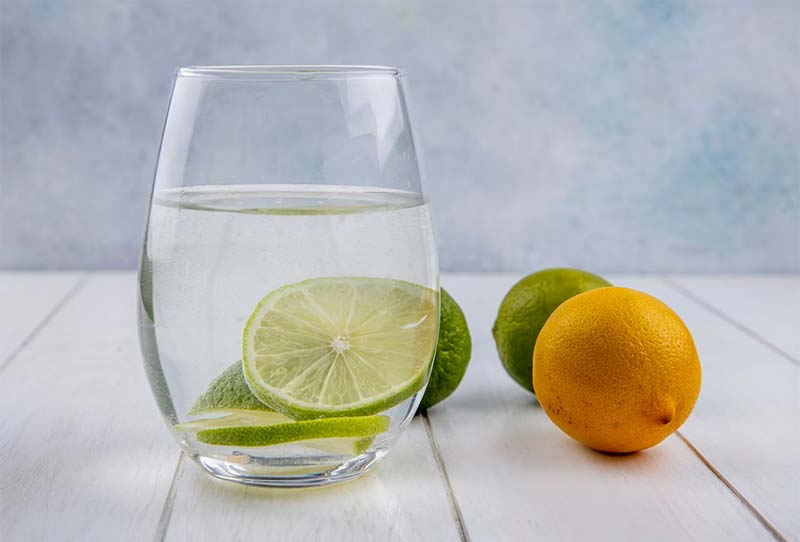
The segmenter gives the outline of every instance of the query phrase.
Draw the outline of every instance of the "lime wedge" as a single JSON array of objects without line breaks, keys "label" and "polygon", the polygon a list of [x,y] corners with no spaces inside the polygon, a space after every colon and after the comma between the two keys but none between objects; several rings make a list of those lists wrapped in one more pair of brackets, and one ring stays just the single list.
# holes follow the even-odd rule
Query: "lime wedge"
[{"label": "lime wedge", "polygon": [[316,442],[312,439],[328,439],[357,438],[354,447],[358,448],[360,443],[367,437],[371,437],[388,429],[389,421],[387,416],[374,415],[376,416],[332,418],[283,423],[264,426],[241,426],[201,430],[197,434],[198,440],[206,444],[245,447],[259,447],[301,441]]},{"label": "lime wedge", "polygon": [[438,330],[438,292],[424,287],[390,278],[314,278],[283,287],[269,294],[259,303],[246,324],[243,335],[243,364],[245,380],[255,396],[274,410],[296,419],[364,415],[380,412],[410,397],[424,386],[434,353]]},{"label": "lime wedge", "polygon": [[[291,418],[270,410],[251,393],[244,379],[241,362],[237,361],[220,374],[194,404],[188,415],[198,418],[175,426],[176,431],[188,433],[198,433],[197,439],[204,442],[199,433],[210,430],[255,427],[262,429],[268,426],[291,425],[295,423]],[[334,455],[359,455],[370,447],[378,432],[383,432],[388,426],[388,420],[381,416],[371,416],[376,419],[368,423],[368,427],[381,429],[364,437],[363,422],[321,429],[317,427],[294,429],[278,428],[269,434],[254,438],[249,446],[266,446],[292,442]],[[241,446],[236,439],[227,440],[224,432],[217,436],[220,445]],[[319,437],[321,430],[326,436]],[[274,438],[275,433],[282,438]]]}]

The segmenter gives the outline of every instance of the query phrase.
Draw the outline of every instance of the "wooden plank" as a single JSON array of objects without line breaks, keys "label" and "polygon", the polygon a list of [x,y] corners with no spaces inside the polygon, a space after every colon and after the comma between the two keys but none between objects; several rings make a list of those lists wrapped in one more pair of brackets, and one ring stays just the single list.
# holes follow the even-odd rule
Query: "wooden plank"
[{"label": "wooden plank", "polygon": [[170,541],[223,540],[280,540],[325,542],[367,540],[394,541],[434,540],[443,542],[459,540],[457,527],[444,485],[433,458],[422,420],[416,418],[394,450],[370,472],[360,478],[339,485],[309,489],[276,489],[243,486],[214,479],[188,460],[176,482],[176,493],[166,538]]},{"label": "wooden plank", "polygon": [[473,337],[473,359],[462,384],[453,396],[430,412],[432,424],[469,536],[474,540],[766,540],[772,536],[680,439],[674,436],[650,451],[626,456],[612,456],[595,453],[565,436],[550,422],[529,394],[517,386],[505,373],[498,359],[490,330],[501,299],[518,276],[444,276],[442,284],[464,308]]},{"label": "wooden plank", "polygon": [[[683,319],[693,334],[703,367],[703,386],[695,410],[681,431],[707,460],[760,512],[786,537],[793,540],[800,540],[800,469],[797,462],[800,457],[800,367],[719,316],[721,306],[712,312],[667,283],[654,279],[629,279],[620,283],[651,293],[672,307]],[[746,280],[736,285],[746,291],[751,288]],[[728,293],[728,298],[740,295],[739,288]],[[730,318],[740,318],[741,312],[730,312]]]},{"label": "wooden plank", "polygon": [[11,358],[48,318],[64,299],[73,292],[83,276],[78,273],[0,272],[0,302],[5,309],[0,316],[0,370]]},{"label": "wooden plank", "polygon": [[156,530],[178,456],[178,450],[160,419],[145,379],[136,338],[135,303],[135,279],[132,273],[96,275],[61,309],[3,372],[0,381],[0,453],[2,501],[0,508],[0,531],[4,540],[148,540]]},{"label": "wooden plank", "polygon": [[800,317],[797,312],[800,305],[800,275],[760,275],[758,276],[674,276],[670,278],[679,288],[683,288],[702,303],[708,304],[719,311],[719,315],[745,328],[792,359],[800,366]]}]

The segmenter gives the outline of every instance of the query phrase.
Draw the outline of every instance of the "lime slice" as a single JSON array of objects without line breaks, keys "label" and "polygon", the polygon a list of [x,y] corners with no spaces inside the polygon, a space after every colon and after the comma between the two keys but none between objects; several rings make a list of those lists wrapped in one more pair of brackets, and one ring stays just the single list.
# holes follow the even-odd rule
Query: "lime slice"
[{"label": "lime slice", "polygon": [[[226,430],[213,437],[218,440],[212,444],[235,446],[267,446],[292,442],[334,455],[359,455],[369,448],[378,432],[383,432],[388,426],[388,420],[381,416],[373,416],[371,421],[319,428],[318,426],[291,428],[286,427],[296,424],[291,418],[271,410],[253,396],[244,379],[241,362],[237,361],[220,374],[194,403],[188,415],[198,418],[175,426],[176,431],[196,434],[201,443],[207,431],[216,430]],[[243,428],[258,428],[256,434],[249,437],[250,444],[243,444],[238,432],[234,431],[234,437],[227,436],[227,432]],[[264,432],[265,428],[275,426],[268,431]]]},{"label": "lime slice", "polygon": [[[383,432],[388,428],[389,422],[385,416],[374,416],[359,418],[338,418],[334,420],[315,420],[309,426],[309,422],[296,422],[285,416],[271,411],[235,409],[211,409],[192,413],[203,418],[176,425],[175,429],[182,432],[197,433],[198,440],[207,444],[242,447],[247,446],[260,447],[293,442],[335,455],[357,455],[366,451],[374,440],[376,434]],[[357,420],[353,423],[343,423],[328,425],[316,422],[340,421]],[[243,433],[237,430],[245,428],[250,430]]]},{"label": "lime slice", "polygon": [[354,449],[363,446],[364,439],[386,431],[389,425],[389,417],[378,415],[373,416],[332,418],[283,423],[263,426],[242,426],[218,428],[202,430],[197,433],[197,439],[205,444],[244,447],[259,447],[301,441],[308,441],[312,443],[319,444],[315,439],[332,439],[355,438]]},{"label": "lime slice", "polygon": [[243,426],[264,426],[292,422],[292,419],[275,412],[264,410],[226,409],[207,409],[209,410],[193,411],[190,415],[202,418],[175,425],[177,431],[194,432],[210,429]]},{"label": "lime slice", "polygon": [[245,326],[243,337],[243,360],[244,376],[253,394],[272,409],[296,419],[375,414],[397,404],[410,397],[424,386],[436,345],[438,322],[438,292],[406,282],[379,278],[319,278],[285,286],[267,295],[258,305]]},{"label": "lime slice", "polygon": [[357,438],[333,438],[313,439],[302,442],[302,445],[322,451],[332,455],[359,455],[367,451],[375,440],[375,436]]}]

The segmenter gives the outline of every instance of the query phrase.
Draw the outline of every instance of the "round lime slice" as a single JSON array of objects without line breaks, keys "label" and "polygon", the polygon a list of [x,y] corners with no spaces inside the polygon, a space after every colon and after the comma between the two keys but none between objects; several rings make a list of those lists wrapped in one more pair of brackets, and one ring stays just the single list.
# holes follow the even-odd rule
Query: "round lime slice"
[{"label": "round lime slice", "polygon": [[275,290],[260,302],[246,324],[243,335],[243,364],[245,380],[255,396],[274,410],[296,419],[367,415],[380,412],[407,399],[424,386],[435,350],[438,330],[438,292],[421,286],[389,279],[344,277],[311,279]]}]

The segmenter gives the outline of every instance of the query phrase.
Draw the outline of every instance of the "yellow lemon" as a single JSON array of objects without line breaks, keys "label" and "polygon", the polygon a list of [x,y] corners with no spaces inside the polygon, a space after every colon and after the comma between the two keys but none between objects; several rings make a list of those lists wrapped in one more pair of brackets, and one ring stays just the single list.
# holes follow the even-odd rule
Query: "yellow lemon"
[{"label": "yellow lemon", "polygon": [[549,317],[538,336],[533,355],[533,383],[539,403],[552,421],[567,434],[585,445],[600,451],[618,453],[637,451],[656,445],[679,428],[688,417],[698,397],[701,384],[701,367],[692,336],[679,316],[657,298],[635,290],[619,287],[605,287],[582,293],[564,302]]}]

